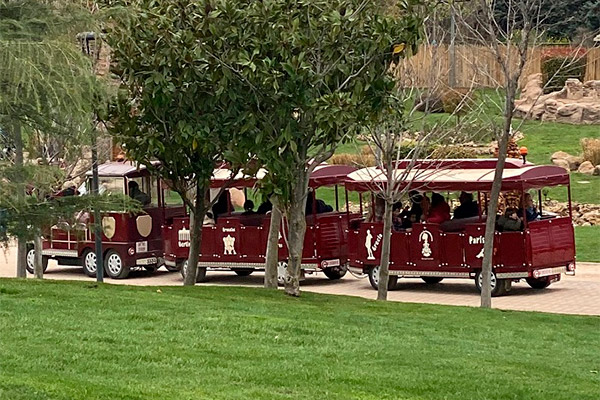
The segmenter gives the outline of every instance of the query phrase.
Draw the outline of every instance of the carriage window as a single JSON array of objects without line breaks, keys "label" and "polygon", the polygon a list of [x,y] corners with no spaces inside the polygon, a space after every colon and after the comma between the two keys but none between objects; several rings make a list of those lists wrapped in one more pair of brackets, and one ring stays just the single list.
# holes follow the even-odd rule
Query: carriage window
[{"label": "carriage window", "polygon": [[[99,177],[99,194],[110,194],[112,193],[117,194],[124,194],[124,179],[121,177]],[[92,180],[90,177],[87,182],[87,192],[91,192],[91,186]]]},{"label": "carriage window", "polygon": [[[158,194],[157,183],[156,179],[146,176],[148,177],[128,178],[128,186],[131,182],[135,182],[133,187],[129,189],[129,195],[135,199],[139,201],[145,206],[152,206],[156,207],[158,204]],[[137,188],[133,188],[136,184],[137,184]]]}]

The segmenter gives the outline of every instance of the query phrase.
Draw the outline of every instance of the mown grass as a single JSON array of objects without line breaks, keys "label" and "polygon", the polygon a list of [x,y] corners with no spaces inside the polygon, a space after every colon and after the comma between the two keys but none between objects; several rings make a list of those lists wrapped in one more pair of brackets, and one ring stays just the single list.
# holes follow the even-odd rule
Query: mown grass
[{"label": "mown grass", "polygon": [[600,262],[600,226],[586,226],[584,227],[575,227],[575,232],[577,257],[577,261],[592,262]]},{"label": "mown grass", "polygon": [[442,399],[597,399],[600,377],[599,318],[415,304],[383,303],[356,298],[305,293],[300,299],[286,297],[280,292],[246,288],[202,287],[127,287],[78,282],[38,282],[0,279],[0,398],[7,399]]}]

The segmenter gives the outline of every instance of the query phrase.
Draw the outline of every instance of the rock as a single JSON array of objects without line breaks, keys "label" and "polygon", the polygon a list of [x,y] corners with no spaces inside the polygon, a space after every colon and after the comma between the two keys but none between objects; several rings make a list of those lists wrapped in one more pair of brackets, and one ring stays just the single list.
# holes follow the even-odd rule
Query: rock
[{"label": "rock", "polygon": [[570,171],[570,167],[568,162],[564,159],[554,159],[552,160],[553,164],[554,164],[565,169],[565,170]]},{"label": "rock", "polygon": [[555,159],[565,159],[570,156],[571,156],[570,154],[563,151],[558,151],[554,153],[553,153],[551,157],[552,162]]},{"label": "rock", "polygon": [[583,158],[579,156],[570,156],[564,159],[567,161],[569,165],[569,169],[572,171],[576,171],[579,167],[583,161]]},{"label": "rock", "polygon": [[441,94],[436,92],[430,93],[424,92],[416,99],[414,107],[416,111],[424,112],[427,110],[432,113],[444,113],[442,98]]},{"label": "rock", "polygon": [[598,165],[594,167],[593,175],[600,176],[600,165]]},{"label": "rock", "polygon": [[589,161],[584,161],[579,167],[577,171],[580,173],[591,175],[593,174],[595,169],[593,164]]}]

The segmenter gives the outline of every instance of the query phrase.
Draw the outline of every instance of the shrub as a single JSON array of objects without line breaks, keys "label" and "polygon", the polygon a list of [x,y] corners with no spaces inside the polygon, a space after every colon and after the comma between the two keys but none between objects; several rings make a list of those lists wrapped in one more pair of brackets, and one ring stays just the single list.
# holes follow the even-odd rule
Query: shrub
[{"label": "shrub", "polygon": [[346,165],[353,166],[361,168],[375,165],[375,158],[373,154],[368,155],[358,154],[354,154],[343,153],[339,154],[335,154],[329,159],[329,163],[337,165]]},{"label": "shrub", "polygon": [[583,149],[583,159],[586,161],[590,161],[594,165],[600,165],[600,139],[592,138],[583,138],[580,142]]},{"label": "shrub", "polygon": [[585,56],[581,56],[579,57],[556,57],[547,59],[542,61],[542,72],[545,85],[544,93],[548,93],[559,90],[563,88],[567,79],[572,78],[576,78],[583,82],[585,76],[587,60]]},{"label": "shrub", "polygon": [[471,158],[477,158],[478,155],[476,150],[472,147],[468,147],[457,145],[452,145],[446,146],[440,145],[435,148],[431,154],[431,158],[436,159],[448,159]]},{"label": "shrub", "polygon": [[468,89],[463,89],[456,88],[445,91],[442,95],[442,101],[444,112],[451,114],[454,113],[458,115],[465,114],[472,109],[473,104],[474,100],[473,92]]}]

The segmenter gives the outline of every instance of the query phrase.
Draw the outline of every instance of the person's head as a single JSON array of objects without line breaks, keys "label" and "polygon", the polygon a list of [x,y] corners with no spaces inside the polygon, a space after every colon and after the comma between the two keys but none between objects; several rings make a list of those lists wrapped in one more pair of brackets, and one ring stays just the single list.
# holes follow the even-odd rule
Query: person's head
[{"label": "person's head", "polygon": [[76,186],[74,182],[69,180],[69,181],[64,182],[64,184],[62,186],[62,190],[71,189],[75,189],[76,187]]},{"label": "person's head", "polygon": [[209,219],[214,219],[214,216],[212,212],[211,211],[207,211],[209,212],[206,212],[206,218]]},{"label": "person's head", "polygon": [[459,200],[461,205],[469,203],[473,201],[473,197],[472,193],[471,193],[463,191],[460,193]]},{"label": "person's head", "polygon": [[438,206],[440,204],[444,203],[445,201],[443,196],[437,193],[432,193],[431,200],[431,206],[434,207]]},{"label": "person's head", "polygon": [[129,181],[128,184],[128,189],[131,194],[133,192],[139,190],[139,186],[137,182],[133,181]]},{"label": "person's head", "polygon": [[515,208],[507,208],[505,212],[505,216],[508,218],[513,219],[515,220],[518,219],[517,209]]},{"label": "person's head", "polygon": [[392,212],[393,216],[395,217],[399,216],[399,215],[402,211],[402,206],[401,202],[397,202],[393,205]]},{"label": "person's head", "polygon": [[244,210],[247,211],[252,211],[254,208],[254,204],[252,200],[246,200],[243,205]]},{"label": "person's head", "polygon": [[534,205],[532,197],[529,193],[525,193],[524,198],[524,203],[526,207],[533,207]]},{"label": "person's head", "polygon": [[422,201],[423,197],[418,191],[414,190],[413,190],[409,192],[409,197],[413,203],[418,204]]}]

